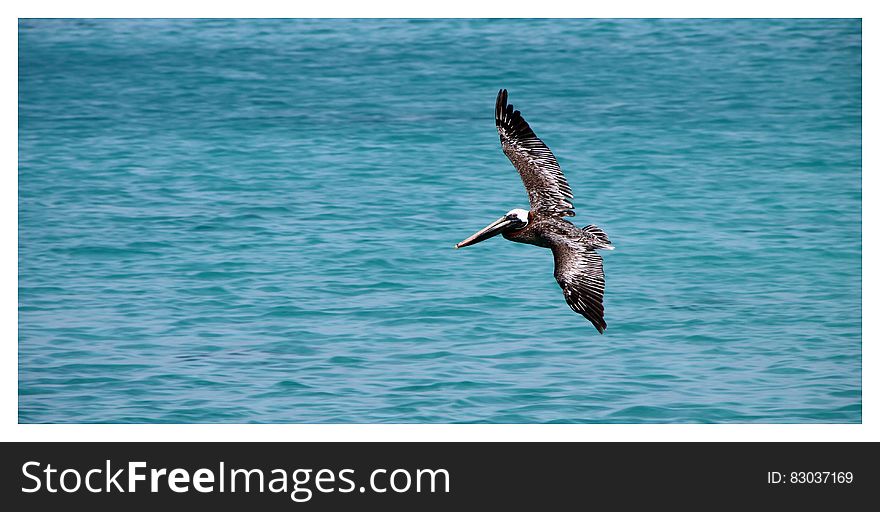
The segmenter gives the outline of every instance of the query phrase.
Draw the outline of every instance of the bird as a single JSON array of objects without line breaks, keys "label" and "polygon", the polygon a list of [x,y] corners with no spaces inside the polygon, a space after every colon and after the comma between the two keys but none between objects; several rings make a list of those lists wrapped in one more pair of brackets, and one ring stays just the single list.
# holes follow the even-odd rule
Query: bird
[{"label": "bird", "polygon": [[554,257],[554,276],[569,307],[590,321],[600,334],[604,334],[607,326],[604,316],[603,298],[605,289],[605,278],[602,258],[596,250],[614,250],[607,234],[600,228],[592,224],[579,228],[565,218],[575,216],[572,191],[555,157],[548,147],[535,133],[518,110],[508,103],[508,91],[501,88],[496,98],[495,121],[503,152],[518,171],[529,197],[530,209],[514,208],[494,222],[455,245],[456,249],[469,246],[501,234],[507,240],[551,249]]}]

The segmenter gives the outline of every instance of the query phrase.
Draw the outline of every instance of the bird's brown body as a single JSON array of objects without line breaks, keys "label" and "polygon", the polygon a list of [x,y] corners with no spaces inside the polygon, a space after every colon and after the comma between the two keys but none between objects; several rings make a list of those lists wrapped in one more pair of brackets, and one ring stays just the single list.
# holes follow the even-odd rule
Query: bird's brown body
[{"label": "bird's brown body", "polygon": [[577,227],[572,223],[560,217],[547,215],[533,211],[529,211],[529,222],[524,228],[512,231],[506,231],[501,234],[504,238],[515,242],[528,244],[546,248],[552,247],[553,243],[562,239],[566,240],[582,238],[585,244],[590,244],[592,238],[587,232],[586,237],[582,229]]}]

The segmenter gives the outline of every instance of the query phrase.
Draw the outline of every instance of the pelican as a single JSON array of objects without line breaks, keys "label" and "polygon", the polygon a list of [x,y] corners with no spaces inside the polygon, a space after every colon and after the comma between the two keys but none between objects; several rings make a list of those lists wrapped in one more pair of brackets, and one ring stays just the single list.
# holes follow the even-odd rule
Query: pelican
[{"label": "pelican", "polygon": [[519,173],[529,196],[530,210],[515,208],[481,230],[455,245],[456,249],[475,244],[500,234],[508,240],[552,249],[555,264],[554,275],[570,308],[590,321],[601,335],[607,327],[604,317],[603,299],[605,284],[602,259],[596,249],[615,249],[605,232],[593,224],[580,229],[564,218],[574,215],[573,194],[556,159],[550,150],[536,135],[519,111],[507,102],[508,92],[502,88],[496,97],[495,120],[503,151]]}]

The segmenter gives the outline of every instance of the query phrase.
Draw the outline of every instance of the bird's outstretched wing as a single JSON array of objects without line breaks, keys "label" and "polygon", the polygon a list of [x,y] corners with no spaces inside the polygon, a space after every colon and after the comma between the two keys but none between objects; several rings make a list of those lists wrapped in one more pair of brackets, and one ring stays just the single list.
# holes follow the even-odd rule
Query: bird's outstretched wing
[{"label": "bird's outstretched wing", "polygon": [[601,256],[594,250],[580,243],[576,240],[566,240],[558,239],[551,242],[551,248],[554,255],[555,265],[554,275],[563,292],[565,298],[571,309],[582,315],[591,322],[600,333],[604,333],[607,325],[604,319],[604,311],[603,300],[605,281]]},{"label": "bird's outstretched wing", "polygon": [[547,146],[539,139],[519,112],[507,103],[508,94],[506,89],[501,89],[498,94],[496,102],[495,119],[503,150],[519,173],[528,193],[531,209],[558,216],[574,216],[573,206],[570,201],[573,197],[571,190],[555,157]]}]

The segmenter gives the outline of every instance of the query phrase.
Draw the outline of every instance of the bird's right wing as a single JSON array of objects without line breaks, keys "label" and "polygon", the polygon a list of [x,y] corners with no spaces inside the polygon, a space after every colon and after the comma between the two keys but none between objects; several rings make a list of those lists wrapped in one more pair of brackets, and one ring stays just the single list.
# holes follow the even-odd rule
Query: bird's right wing
[{"label": "bird's right wing", "polygon": [[576,240],[566,239],[551,240],[551,248],[554,255],[555,265],[554,275],[570,308],[583,316],[592,323],[599,332],[603,333],[607,326],[604,320],[604,311],[603,300],[605,281],[601,256],[594,250],[580,243]]},{"label": "bird's right wing", "polygon": [[495,119],[503,151],[518,171],[528,193],[531,209],[555,216],[574,216],[573,206],[570,200],[574,196],[555,157],[547,146],[536,135],[519,111],[507,103],[508,94],[506,89],[501,89],[498,94],[496,101]]}]

